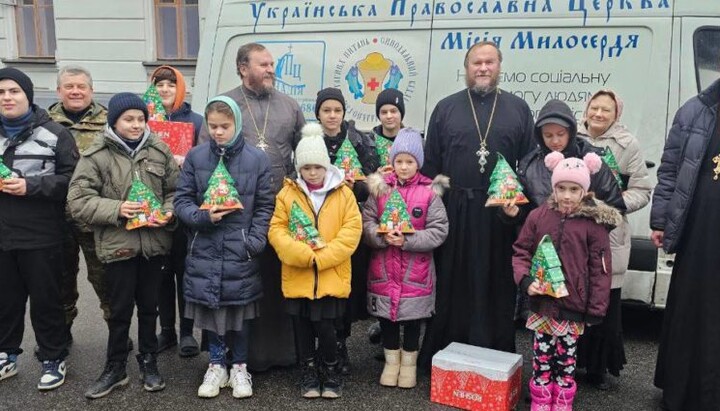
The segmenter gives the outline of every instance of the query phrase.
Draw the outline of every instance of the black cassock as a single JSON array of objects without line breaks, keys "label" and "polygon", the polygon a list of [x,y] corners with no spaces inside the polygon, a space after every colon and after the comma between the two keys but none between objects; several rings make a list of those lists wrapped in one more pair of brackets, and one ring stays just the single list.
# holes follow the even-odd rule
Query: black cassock
[{"label": "black cassock", "polygon": [[[429,366],[432,355],[454,341],[511,352],[515,349],[514,317],[516,292],[511,265],[512,245],[516,237],[516,227],[502,223],[499,216],[500,208],[485,208],[490,176],[497,160],[497,152],[501,153],[512,167],[535,145],[533,134],[534,123],[531,111],[525,101],[505,91],[499,90],[496,109],[487,139],[487,147],[490,152],[484,173],[480,172],[477,152],[480,148],[480,142],[466,88],[440,101],[432,113],[426,134],[425,159],[422,173],[431,178],[441,173],[450,177],[450,188],[443,197],[450,224],[448,240],[436,251],[437,283],[436,313],[426,329],[420,360],[422,365]],[[496,93],[480,94],[471,92],[480,128],[484,136],[489,121]]]}]

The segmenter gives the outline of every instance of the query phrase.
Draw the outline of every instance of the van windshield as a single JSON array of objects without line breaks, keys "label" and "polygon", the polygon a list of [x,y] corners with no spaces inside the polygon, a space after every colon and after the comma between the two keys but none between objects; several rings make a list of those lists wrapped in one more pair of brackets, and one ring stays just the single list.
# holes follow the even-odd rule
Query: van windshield
[{"label": "van windshield", "polygon": [[695,63],[698,92],[706,89],[709,85],[720,77],[720,27],[702,27],[694,32],[694,45]]}]

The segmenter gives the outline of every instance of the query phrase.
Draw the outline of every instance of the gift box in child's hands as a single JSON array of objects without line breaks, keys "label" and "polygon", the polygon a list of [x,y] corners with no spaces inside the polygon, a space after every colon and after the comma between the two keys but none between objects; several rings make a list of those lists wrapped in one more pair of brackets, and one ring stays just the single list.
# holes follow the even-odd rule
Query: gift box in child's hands
[{"label": "gift box in child's hands", "polygon": [[539,281],[542,292],[547,295],[558,298],[567,296],[568,292],[565,285],[565,280],[561,266],[561,262],[552,241],[551,237],[546,234],[541,240],[532,259],[530,275]]},{"label": "gift box in child's hands", "polygon": [[2,160],[1,156],[0,159],[0,190],[2,190],[3,186],[4,186],[3,181],[4,180],[12,178],[13,174],[11,170],[6,166]]},{"label": "gift box in child's hands", "polygon": [[204,201],[199,209],[210,209],[214,207],[219,211],[227,210],[242,209],[244,208],[239,199],[239,194],[235,186],[235,181],[230,174],[225,166],[222,157],[208,181],[208,187],[204,195]]},{"label": "gift box in child's hands", "polygon": [[163,142],[167,144],[171,151],[174,155],[185,156],[192,147],[194,136],[194,127],[192,123],[150,120],[148,123],[150,130],[156,134]]},{"label": "gift box in child's hands", "polygon": [[407,211],[407,206],[397,189],[393,189],[393,190],[385,205],[384,210],[380,218],[379,225],[377,232],[381,234],[387,233],[394,230],[398,230],[405,234],[415,233],[415,231],[409,215]]},{"label": "gift box in child's hands", "polygon": [[517,405],[521,393],[522,375],[522,355],[498,351],[454,342],[433,356],[431,378],[431,401],[467,410],[500,411],[509,411]]},{"label": "gift box in child's hands", "polygon": [[348,138],[346,138],[336,153],[336,160],[334,165],[343,170],[347,176],[351,176],[356,181],[361,181],[366,179],[366,177],[362,171],[362,167],[358,157],[357,152]]},{"label": "gift box in child's hands", "polygon": [[486,207],[503,206],[510,200],[514,199],[516,205],[527,204],[529,201],[523,192],[523,187],[520,183],[517,176],[505,158],[499,153],[497,153],[498,158],[494,169],[490,177],[490,186],[488,190],[488,199],[485,205]]},{"label": "gift box in child's hands", "polygon": [[310,218],[294,200],[290,210],[289,229],[291,234],[295,240],[301,241],[309,245],[314,250],[324,248],[326,244],[317,229],[314,225]]},{"label": "gift box in child's hands", "polygon": [[142,204],[142,212],[127,220],[126,229],[131,230],[138,228],[143,227],[155,222],[164,222],[169,218],[162,212],[162,206],[159,200],[151,190],[137,177],[133,179],[130,191],[128,194],[127,201],[134,202],[138,202]]}]

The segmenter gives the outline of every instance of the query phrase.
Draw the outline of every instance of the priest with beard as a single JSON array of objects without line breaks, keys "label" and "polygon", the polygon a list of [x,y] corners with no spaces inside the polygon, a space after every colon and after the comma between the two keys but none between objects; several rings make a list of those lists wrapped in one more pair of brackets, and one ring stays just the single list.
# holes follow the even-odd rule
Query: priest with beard
[{"label": "priest with beard", "polygon": [[443,246],[436,251],[437,276],[435,314],[426,331],[420,358],[421,364],[428,367],[434,354],[452,342],[460,342],[510,352],[515,350],[514,319],[516,292],[511,264],[512,245],[516,237],[516,227],[503,222],[501,213],[513,211],[514,205],[508,205],[505,209],[484,207],[488,197],[489,179],[500,153],[515,170],[517,162],[534,146],[532,113],[524,100],[498,87],[503,54],[494,42],[480,42],[469,48],[464,61],[467,88],[441,100],[432,112],[426,134],[425,159],[422,173],[432,179],[439,174],[449,175],[451,188],[443,196],[450,223],[449,235]]}]

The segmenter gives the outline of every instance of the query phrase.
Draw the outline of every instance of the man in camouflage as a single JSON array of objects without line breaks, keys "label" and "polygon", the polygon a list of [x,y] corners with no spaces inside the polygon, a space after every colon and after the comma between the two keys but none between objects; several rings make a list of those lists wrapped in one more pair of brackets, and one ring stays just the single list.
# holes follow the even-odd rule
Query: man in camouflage
[{"label": "man in camouflage", "polygon": [[[48,112],[52,119],[66,128],[72,133],[81,154],[91,146],[97,138],[101,140],[107,114],[107,109],[93,100],[92,77],[86,69],[78,66],[65,66],[59,70],[57,80],[57,93],[60,101],[50,106]],[[69,330],[78,312],[76,305],[79,296],[77,286],[77,277],[79,270],[79,251],[82,250],[86,262],[88,278],[98,296],[105,320],[109,319],[109,307],[104,293],[103,278],[104,270],[96,255],[93,234],[91,228],[70,220],[68,216],[70,230],[64,246],[66,266],[63,275],[61,287],[61,296],[66,318],[66,323]]]}]

